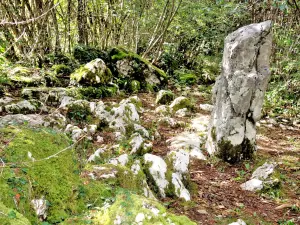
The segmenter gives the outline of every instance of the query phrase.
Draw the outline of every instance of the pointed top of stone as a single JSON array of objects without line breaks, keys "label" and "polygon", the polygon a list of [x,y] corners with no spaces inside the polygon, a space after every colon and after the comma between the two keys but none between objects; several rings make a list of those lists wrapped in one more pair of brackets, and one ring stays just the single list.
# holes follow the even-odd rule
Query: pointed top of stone
[{"label": "pointed top of stone", "polygon": [[243,40],[247,40],[248,38],[259,37],[263,37],[270,33],[272,26],[272,21],[270,20],[259,23],[254,23],[240,28],[227,36],[225,42],[234,42],[238,40],[242,41]]}]

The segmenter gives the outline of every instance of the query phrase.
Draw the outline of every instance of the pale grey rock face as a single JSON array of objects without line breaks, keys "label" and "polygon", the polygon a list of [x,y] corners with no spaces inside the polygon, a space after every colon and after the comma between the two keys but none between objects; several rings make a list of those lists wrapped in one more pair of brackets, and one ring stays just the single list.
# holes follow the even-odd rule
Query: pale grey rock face
[{"label": "pale grey rock face", "polygon": [[182,124],[173,118],[169,117],[163,117],[159,119],[158,122],[160,124],[162,124],[170,126],[172,128],[177,128],[184,124]]},{"label": "pale grey rock face", "polygon": [[57,88],[39,87],[34,87],[30,88],[24,88],[22,91],[22,96],[26,99],[36,99],[48,105],[57,106],[59,105],[62,100],[64,96],[67,96],[67,89],[65,88]]},{"label": "pale grey rock face", "polygon": [[172,163],[175,172],[176,172],[182,175],[188,174],[188,169],[190,157],[188,152],[181,149],[177,151],[171,151],[168,155],[168,157]]},{"label": "pale grey rock face", "polygon": [[205,111],[212,112],[214,107],[213,105],[207,104],[201,104],[199,105],[200,109],[201,109]]},{"label": "pale grey rock face", "polygon": [[123,154],[115,158],[110,159],[108,162],[109,163],[115,165],[120,165],[125,166],[128,162],[129,161],[128,154]]},{"label": "pale grey rock face", "polygon": [[66,127],[65,132],[67,132],[71,133],[72,140],[75,141],[79,140],[83,135],[85,132],[81,129],[78,127],[71,124],[68,124]]},{"label": "pale grey rock face", "polygon": [[163,115],[165,115],[169,114],[169,107],[165,105],[160,105],[162,106],[158,106],[155,110],[155,113]]},{"label": "pale grey rock face", "polygon": [[5,106],[4,109],[7,113],[16,114],[22,113],[23,114],[27,114],[36,112],[38,109],[37,104],[33,104],[32,102],[26,100],[22,100],[22,101],[8,105]]},{"label": "pale grey rock face", "polygon": [[88,174],[91,179],[96,180],[100,180],[112,178],[115,178],[118,172],[117,169],[105,166],[93,166],[92,171]]},{"label": "pale grey rock face", "polygon": [[251,177],[252,179],[254,178],[258,179],[263,180],[267,179],[274,171],[275,167],[277,166],[276,163],[266,163],[268,162],[265,163],[261,166],[256,169],[253,173]]},{"label": "pale grey rock face", "polygon": [[100,148],[98,149],[88,158],[88,162],[92,162],[96,160],[96,159],[101,157],[101,153],[102,155],[106,150],[106,148]]},{"label": "pale grey rock face", "polygon": [[38,217],[43,219],[44,221],[47,217],[47,210],[48,208],[46,198],[45,200],[43,196],[41,199],[33,199],[31,202],[32,207],[34,208],[35,212]]},{"label": "pale grey rock face", "polygon": [[253,191],[262,190],[263,188],[263,181],[262,181],[258,179],[252,179],[242,184],[241,187],[244,190]]},{"label": "pale grey rock face", "polygon": [[[209,124],[210,118],[210,116],[206,115],[200,115],[202,114],[198,115],[193,119],[192,119],[190,127],[192,130],[197,132],[205,136],[206,136]],[[206,137],[205,138],[206,140]]]},{"label": "pale grey rock face", "polygon": [[182,108],[184,109],[180,109],[176,111],[175,116],[180,117],[186,117],[191,115],[191,114],[187,108]]},{"label": "pale grey rock face", "polygon": [[175,193],[177,197],[182,198],[186,201],[190,201],[190,195],[189,191],[185,188],[184,184],[183,184],[181,176],[177,173],[172,173],[172,184],[173,184],[175,189]]},{"label": "pale grey rock face", "polygon": [[237,222],[230,223],[229,225],[247,225],[243,220],[239,219],[238,218]]},{"label": "pale grey rock face", "polygon": [[173,113],[180,109],[187,108],[191,108],[191,103],[189,99],[185,97],[181,96],[175,99],[174,100],[170,105],[170,109]]},{"label": "pale grey rock face", "polygon": [[131,61],[127,59],[121,59],[123,60],[118,60],[116,64],[116,67],[119,73],[123,77],[130,77],[134,72],[133,66],[132,65],[132,61]]},{"label": "pale grey rock face", "polygon": [[224,160],[233,163],[245,159],[252,158],[256,148],[255,140],[256,134],[256,130],[255,123],[259,120],[265,92],[270,76],[269,60],[271,52],[272,43],[271,24],[271,20],[266,22],[245,26],[230,34],[226,38],[222,66],[222,74],[218,78],[214,87],[213,94],[214,109],[212,113],[212,117],[206,145],[207,151],[211,154],[215,154]]},{"label": "pale grey rock face", "polygon": [[4,98],[0,98],[0,106],[6,105],[14,101],[14,99],[10,97],[2,97]]},{"label": "pale grey rock face", "polygon": [[66,117],[58,112],[59,111],[54,111],[54,112],[50,114],[44,118],[45,121],[44,126],[55,128],[59,130],[60,130],[64,129],[67,124],[66,123]]},{"label": "pale grey rock face", "polygon": [[157,95],[156,98],[155,103],[158,104],[167,104],[174,100],[175,96],[171,91],[164,90],[160,90]]},{"label": "pale grey rock face", "polygon": [[167,166],[166,162],[160,157],[155,155],[149,154],[145,154],[144,157],[145,164],[149,164],[150,165],[149,170],[149,172],[153,178],[159,190],[159,192],[162,197],[166,197],[165,192],[165,190],[169,184],[169,183],[166,178]]},{"label": "pale grey rock face", "polygon": [[276,169],[277,164],[275,163],[266,163],[256,169],[253,173],[250,180],[242,184],[241,187],[243,190],[254,191],[261,190],[265,187],[263,186],[273,186],[278,184],[279,182],[279,180],[271,177],[274,172],[275,167]]},{"label": "pale grey rock face", "polygon": [[1,117],[0,118],[0,127],[4,127],[10,125],[20,125],[25,124],[30,127],[35,127],[44,126],[45,120],[44,122],[44,117],[43,115],[33,114],[24,115],[22,114],[15,114],[13,115],[8,115]]},{"label": "pale grey rock face", "polygon": [[66,108],[67,106],[68,105],[75,101],[75,99],[71,97],[67,96],[63,96],[65,97],[62,97],[61,103],[59,107],[60,108]]},{"label": "pale grey rock face", "polygon": [[145,128],[139,124],[134,124],[134,128],[135,132],[138,132],[139,133],[144,137],[149,139],[150,138],[150,134],[149,133],[146,129],[147,128]]},{"label": "pale grey rock face", "polygon": [[193,133],[187,132],[186,131],[166,141],[169,143],[170,143],[170,149],[176,151],[182,150],[187,151],[190,155],[192,157],[199,159],[205,160],[206,158],[201,149],[201,145],[203,142],[203,141],[200,136],[196,133]]}]

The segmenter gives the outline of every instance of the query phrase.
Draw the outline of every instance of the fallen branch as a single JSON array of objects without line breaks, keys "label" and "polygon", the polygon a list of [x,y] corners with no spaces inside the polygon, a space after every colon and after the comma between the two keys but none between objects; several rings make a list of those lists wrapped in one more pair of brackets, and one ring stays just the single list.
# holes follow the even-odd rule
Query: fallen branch
[{"label": "fallen branch", "polygon": [[[2,164],[2,166],[0,166],[1,169],[6,168],[11,168],[11,166],[6,166],[9,165],[14,165],[14,168],[24,168],[24,166],[21,166],[21,165],[39,162],[45,161],[58,156],[60,154],[66,151],[71,149],[78,143],[86,137],[86,135],[85,135],[81,137],[80,137],[76,142],[65,148],[57,152],[56,153],[44,158],[32,161],[23,162],[19,162],[11,163]],[[28,165],[27,167],[29,167]]]}]

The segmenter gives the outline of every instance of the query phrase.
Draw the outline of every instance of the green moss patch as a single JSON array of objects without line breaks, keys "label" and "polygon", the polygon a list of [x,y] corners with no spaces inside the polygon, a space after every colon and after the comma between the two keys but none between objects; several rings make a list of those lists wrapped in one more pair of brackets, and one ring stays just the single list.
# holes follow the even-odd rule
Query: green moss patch
[{"label": "green moss patch", "polygon": [[[79,201],[79,186],[80,188],[79,171],[75,152],[71,149],[47,160],[38,161],[56,153],[70,145],[69,139],[64,135],[51,130],[44,129],[36,130],[25,128],[10,127],[0,130],[1,136],[1,144],[4,149],[0,154],[1,159],[5,162],[8,167],[4,169],[3,175],[0,179],[0,186],[1,192],[0,201],[4,203],[7,207],[18,210],[32,222],[36,222],[37,218],[34,211],[30,205],[31,200],[40,198],[44,196],[48,203],[48,215],[47,220],[52,223],[61,221],[71,215],[79,212],[84,208],[83,201]],[[7,141],[10,141],[6,146]]]},{"label": "green moss patch", "polygon": [[194,74],[188,73],[186,74],[181,74],[179,78],[180,82],[180,83],[185,84],[192,85],[196,83],[197,81],[197,76]]},{"label": "green moss patch", "polygon": [[11,209],[12,208],[7,208],[1,201],[0,204],[0,224],[5,225],[29,225],[31,224],[27,218],[26,218],[21,214],[15,210]]},{"label": "green moss patch", "polygon": [[[231,163],[235,163],[239,162],[243,160],[253,159],[255,150],[255,146],[253,144],[252,145],[248,139],[246,139],[239,145],[235,145],[237,146],[232,145],[230,141],[222,140],[217,143],[217,151],[216,156],[222,159],[227,162]],[[213,139],[215,137],[214,133],[215,131],[213,128],[212,131]]]},{"label": "green moss patch", "polygon": [[173,214],[168,213],[164,207],[158,202],[153,200],[147,199],[141,196],[133,194],[127,191],[123,191],[117,195],[116,200],[112,206],[105,210],[95,213],[95,217],[94,221],[96,224],[109,225],[113,225],[115,221],[121,221],[121,224],[135,224],[136,221],[140,221],[143,225],[156,225],[161,224],[166,225],[170,224],[181,225],[197,225],[185,216],[177,216]]}]

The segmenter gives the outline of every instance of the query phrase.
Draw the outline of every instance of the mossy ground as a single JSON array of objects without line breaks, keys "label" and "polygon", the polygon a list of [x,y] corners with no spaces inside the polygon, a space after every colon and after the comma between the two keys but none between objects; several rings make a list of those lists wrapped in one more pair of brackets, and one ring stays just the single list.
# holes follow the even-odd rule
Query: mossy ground
[{"label": "mossy ground", "polygon": [[[106,210],[101,211],[96,213],[94,220],[96,224],[107,225],[113,225],[116,218],[119,217],[121,218],[122,224],[135,224],[135,220],[138,213],[144,213],[145,218],[141,224],[148,225],[157,225],[159,224],[168,225],[172,223],[176,225],[197,225],[185,216],[177,216],[173,214],[168,213],[164,207],[156,201],[147,199],[141,196],[136,195],[131,193],[127,191],[121,191],[117,196],[115,203]],[[153,212],[153,208],[159,210],[156,216]]]},{"label": "mossy ground", "polygon": [[[80,170],[77,150],[71,148],[52,158],[45,160],[41,160],[64,149],[71,145],[70,141],[64,134],[48,129],[31,129],[24,127],[8,127],[0,130],[1,137],[0,139],[1,149],[0,156],[6,167],[1,169],[0,187],[1,191],[0,200],[1,204],[6,207],[17,211],[21,213],[33,224],[38,224],[39,220],[30,204],[31,200],[37,198],[44,196],[47,201],[48,209],[48,215],[46,221],[50,223],[58,223],[72,216],[80,214],[89,207],[101,206],[102,203],[113,196],[113,189],[109,184],[93,181],[85,182],[85,180],[80,178]],[[15,219],[7,216],[2,221],[9,220],[11,223]],[[35,161],[29,158],[30,153]],[[22,217],[17,214],[17,218]]]}]

